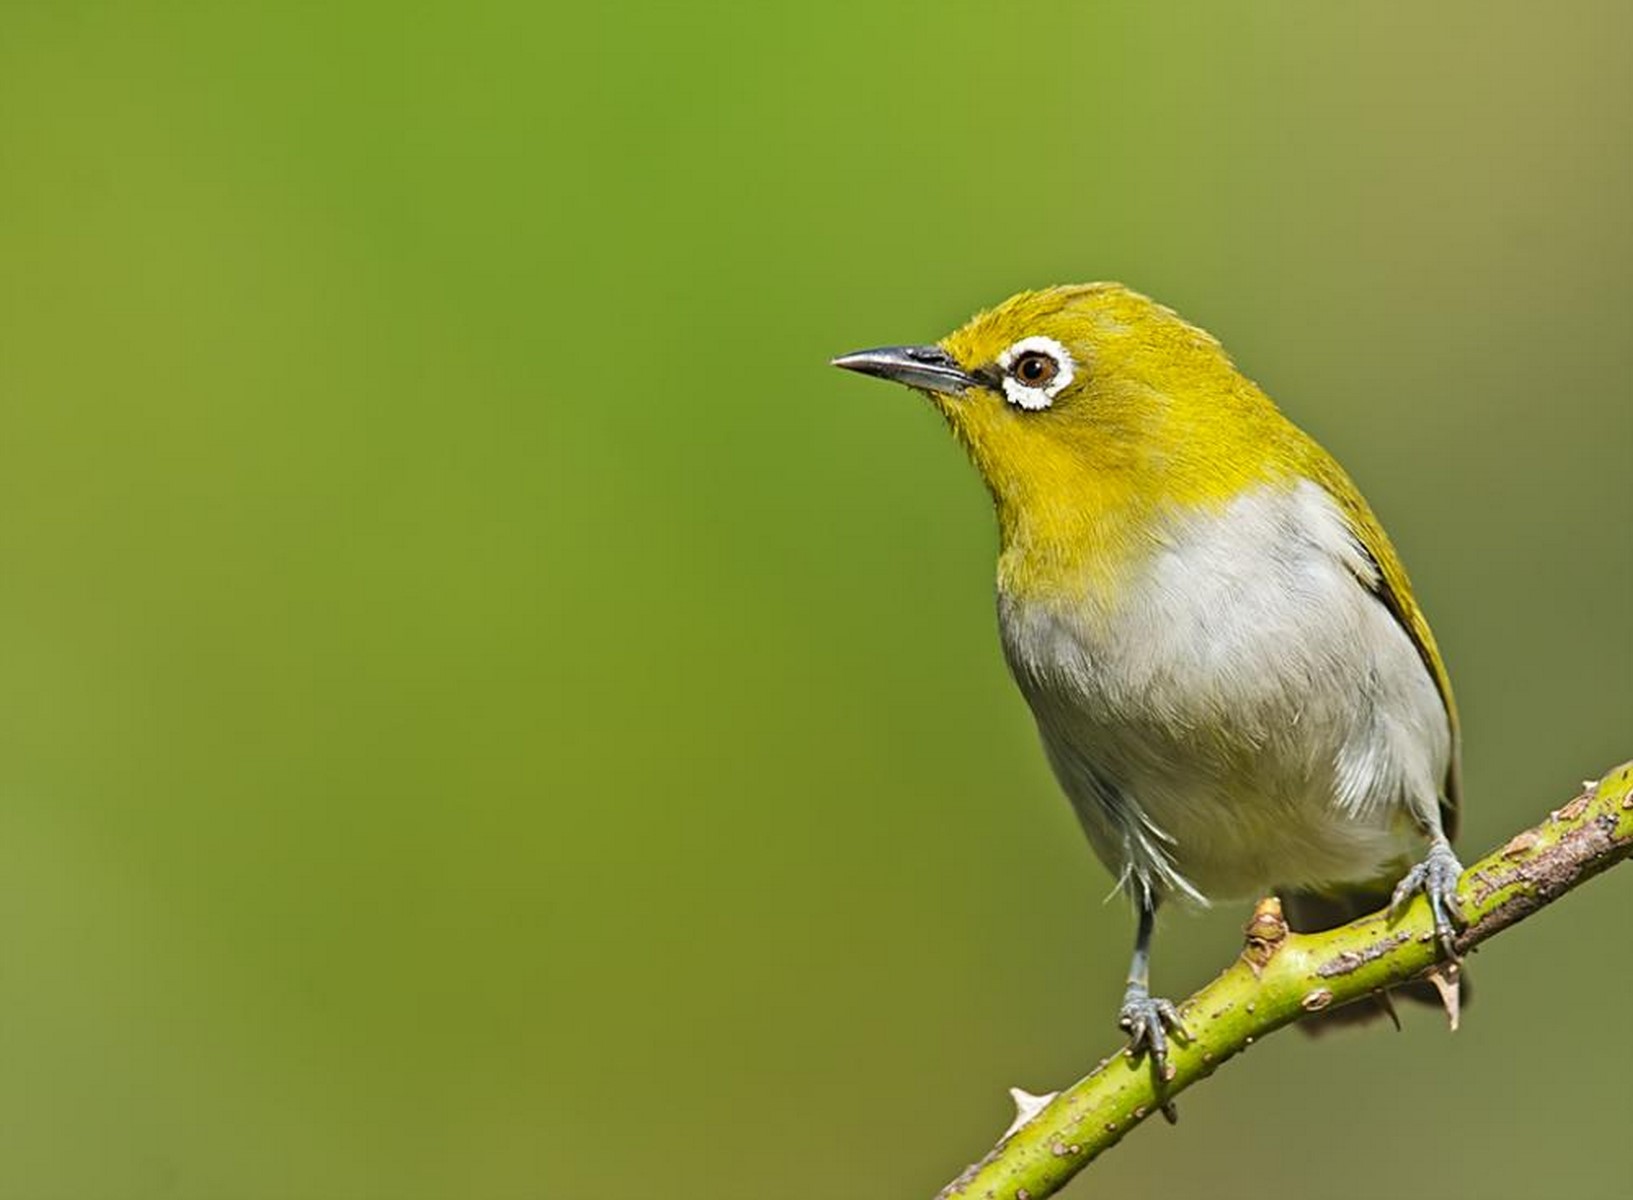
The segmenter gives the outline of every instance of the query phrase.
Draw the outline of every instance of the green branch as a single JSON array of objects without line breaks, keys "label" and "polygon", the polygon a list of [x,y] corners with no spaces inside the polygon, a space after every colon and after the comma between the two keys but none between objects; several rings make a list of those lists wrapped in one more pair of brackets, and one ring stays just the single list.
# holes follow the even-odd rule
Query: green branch
[{"label": "green branch", "polygon": [[[1167,1080],[1159,1080],[1147,1057],[1133,1061],[1125,1051],[1105,1061],[1082,1080],[1050,1099],[1015,1093],[1020,1116],[1009,1134],[941,1193],[937,1200],[1040,1200],[1054,1192],[1151,1114],[1166,1109],[1175,1095],[1208,1076],[1255,1041],[1310,1014],[1373,996],[1415,979],[1437,980],[1456,1027],[1456,965],[1442,961],[1426,903],[1419,897],[1396,921],[1378,913],[1318,934],[1290,933],[1275,899],[1261,902],[1248,926],[1246,946],[1236,962],[1180,1007],[1189,1036],[1171,1046]],[[1633,762],[1611,772],[1537,826],[1523,832],[1464,872],[1458,891],[1468,924],[1455,941],[1459,955],[1544,907],[1568,891],[1633,854]]]}]

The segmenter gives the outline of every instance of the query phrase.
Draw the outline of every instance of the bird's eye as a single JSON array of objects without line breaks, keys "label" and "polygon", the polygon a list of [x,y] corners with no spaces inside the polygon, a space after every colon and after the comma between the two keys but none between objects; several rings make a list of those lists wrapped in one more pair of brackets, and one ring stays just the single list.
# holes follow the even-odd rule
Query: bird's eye
[{"label": "bird's eye", "polygon": [[1012,376],[1026,386],[1032,388],[1041,388],[1050,383],[1058,373],[1059,367],[1055,360],[1047,354],[1040,351],[1030,351],[1019,356],[1011,366]]},{"label": "bird's eye", "polygon": [[1069,350],[1053,337],[1033,335],[1018,340],[997,356],[996,363],[1005,400],[1019,409],[1034,412],[1050,408],[1058,395],[1071,386],[1078,372],[1077,364]]}]

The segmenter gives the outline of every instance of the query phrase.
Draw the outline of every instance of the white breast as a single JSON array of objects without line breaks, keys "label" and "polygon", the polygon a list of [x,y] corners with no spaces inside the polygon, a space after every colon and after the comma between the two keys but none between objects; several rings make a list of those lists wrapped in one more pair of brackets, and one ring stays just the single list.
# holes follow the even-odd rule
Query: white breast
[{"label": "white breast", "polygon": [[1175,518],[1165,527],[1161,544],[1108,611],[1082,603],[999,597],[1000,624],[1011,669],[1034,712],[1048,756],[1102,860],[1131,888],[1157,896],[1176,891],[1197,899],[1247,896],[1277,885],[1311,886],[1373,879],[1407,852],[1419,822],[1433,815],[1451,751],[1449,723],[1435,685],[1406,632],[1371,591],[1377,568],[1354,540],[1336,504],[1318,484],[1304,482],[1291,489],[1268,487],[1243,495],[1221,512]]}]

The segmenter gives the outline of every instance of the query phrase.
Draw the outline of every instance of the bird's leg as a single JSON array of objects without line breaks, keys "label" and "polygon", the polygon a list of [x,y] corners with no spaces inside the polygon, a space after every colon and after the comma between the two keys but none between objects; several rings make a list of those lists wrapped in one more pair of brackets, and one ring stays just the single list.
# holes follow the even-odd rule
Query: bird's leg
[{"label": "bird's leg", "polygon": [[1127,986],[1119,1020],[1120,1027],[1130,1034],[1130,1051],[1136,1056],[1148,1048],[1160,1078],[1165,1073],[1167,1065],[1168,1032],[1173,1032],[1183,1038],[1185,1031],[1176,1007],[1166,999],[1154,998],[1149,993],[1149,964],[1156,909],[1155,899],[1142,894],[1139,899],[1138,926]]},{"label": "bird's leg", "polygon": [[1432,831],[1430,849],[1425,859],[1413,867],[1401,880],[1395,889],[1390,904],[1390,913],[1395,916],[1409,903],[1414,894],[1421,891],[1428,899],[1438,940],[1447,957],[1456,958],[1454,942],[1456,931],[1465,925],[1457,896],[1457,885],[1463,869],[1444,834],[1438,827]]}]

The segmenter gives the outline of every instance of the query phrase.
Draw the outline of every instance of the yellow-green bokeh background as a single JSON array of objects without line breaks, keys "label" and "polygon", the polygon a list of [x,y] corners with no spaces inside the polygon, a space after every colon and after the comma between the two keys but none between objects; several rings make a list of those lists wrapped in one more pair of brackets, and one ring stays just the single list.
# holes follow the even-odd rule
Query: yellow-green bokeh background
[{"label": "yellow-green bokeh background", "polygon": [[[1201,322],[1356,474],[1398,540],[1451,663],[1466,719],[1467,849],[1493,845],[1632,749],[1633,18],[1624,5],[995,4],[93,4],[4,0],[0,30],[0,1197],[927,1198],[1008,1121],[1005,1086],[1059,1087],[1111,1047],[1130,922],[1055,791],[998,655],[989,604],[993,528],[980,485],[922,402],[823,365],[856,346],[932,338],[1009,291],[1053,281],[1119,277]],[[1494,944],[1476,963],[1482,996],[1458,1036],[1413,1013],[1402,1036],[1273,1040],[1185,1099],[1181,1126],[1143,1128],[1076,1186],[1075,1196],[1621,1195],[1628,1111],[1631,874],[1612,876]],[[1172,921],[1158,945],[1158,985],[1183,994],[1233,953],[1241,911]]]}]

